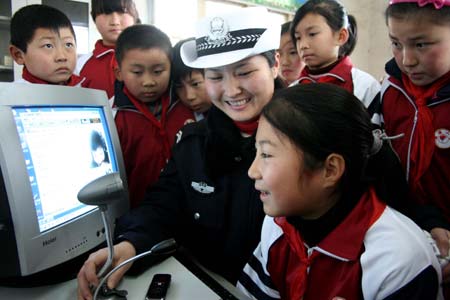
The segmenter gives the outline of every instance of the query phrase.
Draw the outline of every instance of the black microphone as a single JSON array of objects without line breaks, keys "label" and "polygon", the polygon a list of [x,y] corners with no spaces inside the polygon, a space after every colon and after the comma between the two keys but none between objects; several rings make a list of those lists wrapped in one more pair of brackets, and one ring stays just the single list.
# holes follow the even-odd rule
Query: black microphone
[{"label": "black microphone", "polygon": [[103,277],[96,288],[93,296],[93,300],[96,300],[99,292],[106,283],[107,279],[115,272],[119,269],[128,264],[136,260],[149,255],[169,254],[174,252],[177,248],[177,243],[173,238],[169,238],[171,239],[164,240],[160,242],[155,245],[149,250],[126,260],[119,264]]}]

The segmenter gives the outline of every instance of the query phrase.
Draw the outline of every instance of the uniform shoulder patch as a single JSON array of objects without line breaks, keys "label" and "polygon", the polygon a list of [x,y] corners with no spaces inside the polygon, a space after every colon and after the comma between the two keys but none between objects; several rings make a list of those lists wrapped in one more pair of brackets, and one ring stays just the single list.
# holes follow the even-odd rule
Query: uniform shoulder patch
[{"label": "uniform shoulder patch", "polygon": [[181,141],[191,136],[205,135],[206,131],[205,122],[201,121],[197,121],[199,122],[194,122],[187,124],[180,129],[176,134],[175,139],[175,144],[177,144]]}]

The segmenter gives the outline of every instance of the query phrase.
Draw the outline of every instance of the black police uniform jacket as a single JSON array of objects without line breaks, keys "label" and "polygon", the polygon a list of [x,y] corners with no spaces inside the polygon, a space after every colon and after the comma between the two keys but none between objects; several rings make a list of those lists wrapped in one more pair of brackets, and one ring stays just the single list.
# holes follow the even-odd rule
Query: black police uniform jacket
[{"label": "black police uniform jacket", "polygon": [[232,120],[217,108],[212,107],[206,119],[186,125],[177,135],[171,158],[161,174],[157,183],[147,189],[144,201],[136,208],[121,218],[117,227],[120,240],[129,240],[135,247],[138,254],[150,249],[157,242],[173,237],[205,266],[223,276],[231,282],[236,282],[245,264],[258,244],[264,214],[259,194],[254,187],[254,182],[248,177],[247,172],[255,156],[254,136],[243,138]]}]

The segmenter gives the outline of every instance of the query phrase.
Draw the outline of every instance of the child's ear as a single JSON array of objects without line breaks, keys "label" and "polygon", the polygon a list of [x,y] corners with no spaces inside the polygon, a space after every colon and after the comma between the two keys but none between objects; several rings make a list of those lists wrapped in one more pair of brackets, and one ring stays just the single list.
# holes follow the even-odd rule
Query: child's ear
[{"label": "child's ear", "polygon": [[342,177],[346,167],[345,160],[342,155],[336,154],[337,153],[332,153],[325,159],[323,170],[324,187],[333,187],[337,186]]},{"label": "child's ear", "polygon": [[22,65],[26,64],[25,63],[25,59],[24,57],[25,55],[23,51],[17,47],[13,45],[9,45],[9,51],[11,55],[11,56],[17,64]]},{"label": "child's ear", "polygon": [[123,81],[122,78],[122,76],[121,71],[119,67],[115,67],[114,69],[114,73],[115,77],[118,81]]},{"label": "child's ear", "polygon": [[276,77],[277,79],[280,63],[280,55],[278,51],[276,51],[275,54],[275,59],[273,67],[271,68],[272,70],[274,80]]},{"label": "child's ear", "polygon": [[343,45],[348,41],[349,37],[349,32],[347,28],[342,28],[338,31],[337,42],[339,46],[341,46]]}]

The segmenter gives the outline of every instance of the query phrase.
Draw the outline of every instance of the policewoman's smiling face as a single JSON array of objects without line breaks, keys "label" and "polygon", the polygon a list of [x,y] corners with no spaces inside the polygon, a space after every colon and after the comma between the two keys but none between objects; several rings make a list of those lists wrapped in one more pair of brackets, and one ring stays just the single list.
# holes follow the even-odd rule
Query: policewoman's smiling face
[{"label": "policewoman's smiling face", "polygon": [[256,55],[251,57],[229,65],[215,68],[209,68],[205,69],[205,85],[213,104],[235,121],[248,121],[253,119],[260,115],[262,109],[270,100],[274,91],[274,80],[277,75],[279,63],[277,56],[274,66],[270,67],[267,59],[261,55]]}]

